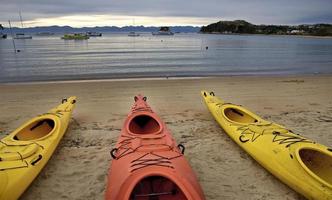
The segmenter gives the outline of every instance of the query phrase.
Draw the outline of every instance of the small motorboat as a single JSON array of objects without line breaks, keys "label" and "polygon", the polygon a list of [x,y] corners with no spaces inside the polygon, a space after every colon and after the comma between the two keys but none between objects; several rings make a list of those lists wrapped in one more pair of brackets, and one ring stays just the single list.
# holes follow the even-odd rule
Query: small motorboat
[{"label": "small motorboat", "polygon": [[17,33],[14,37],[14,39],[32,39],[32,36],[27,34],[21,33]]},{"label": "small motorboat", "polygon": [[87,34],[86,35],[90,37],[101,37],[102,35],[102,33],[97,32],[93,32],[89,31],[85,33]]},{"label": "small motorboat", "polygon": [[85,40],[89,39],[89,36],[85,35],[87,34],[79,33],[75,33],[71,34],[66,34],[62,37],[61,38],[61,39],[68,40]]},{"label": "small motorboat", "polygon": [[131,32],[127,35],[131,37],[137,37],[141,35],[139,33]]},{"label": "small motorboat", "polygon": [[168,27],[161,27],[159,31],[157,32],[152,32],[152,35],[158,36],[159,35],[163,35],[170,36],[175,34],[169,30],[171,29]]}]

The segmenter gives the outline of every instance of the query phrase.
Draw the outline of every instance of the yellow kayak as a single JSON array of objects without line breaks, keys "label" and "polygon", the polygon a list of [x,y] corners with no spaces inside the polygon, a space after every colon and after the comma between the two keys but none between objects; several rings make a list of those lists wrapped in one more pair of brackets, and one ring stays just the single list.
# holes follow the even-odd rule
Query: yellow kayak
[{"label": "yellow kayak", "polygon": [[0,199],[9,200],[18,199],[21,195],[36,177],[50,158],[67,128],[69,123],[76,99],[76,97],[71,97],[67,99],[64,99],[60,105],[43,114],[32,119],[24,124],[7,136],[0,140]]},{"label": "yellow kayak", "polygon": [[332,199],[332,149],[299,135],[294,133],[283,126],[265,120],[241,106],[227,103],[215,96],[213,92],[202,91],[201,94],[208,108],[216,120],[229,136],[250,155],[265,168],[290,187],[307,198],[310,199],[317,199],[321,200]]}]

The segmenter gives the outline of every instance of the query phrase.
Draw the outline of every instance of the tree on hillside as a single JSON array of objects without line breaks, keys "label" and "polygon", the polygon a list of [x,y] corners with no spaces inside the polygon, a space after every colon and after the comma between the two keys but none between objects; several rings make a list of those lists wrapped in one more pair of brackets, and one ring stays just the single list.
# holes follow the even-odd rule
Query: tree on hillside
[{"label": "tree on hillside", "polygon": [[228,33],[243,34],[272,34],[283,35],[290,34],[303,35],[326,36],[332,36],[332,24],[323,24],[301,25],[296,26],[278,25],[255,25],[250,23],[243,20],[237,20],[233,21],[218,21],[220,22],[210,24],[201,28],[201,33],[223,33],[230,34]]}]

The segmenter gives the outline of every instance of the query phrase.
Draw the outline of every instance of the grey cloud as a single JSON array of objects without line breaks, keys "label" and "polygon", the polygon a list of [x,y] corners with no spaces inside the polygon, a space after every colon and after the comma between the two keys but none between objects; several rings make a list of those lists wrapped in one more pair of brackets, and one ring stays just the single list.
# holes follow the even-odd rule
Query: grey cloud
[{"label": "grey cloud", "polygon": [[63,16],[81,14],[85,15],[102,14],[148,16],[154,16],[197,17],[201,17],[227,19],[244,19],[254,23],[275,24],[288,24],[314,22],[323,22],[332,23],[332,18],[331,14],[332,6],[332,0],[278,0],[280,1],[272,0],[239,0],[235,1],[225,0],[137,0],[59,0],[1,0],[0,15],[0,21],[5,21],[9,19],[14,20],[18,20],[18,10],[21,10],[25,20],[32,20],[37,18]]}]

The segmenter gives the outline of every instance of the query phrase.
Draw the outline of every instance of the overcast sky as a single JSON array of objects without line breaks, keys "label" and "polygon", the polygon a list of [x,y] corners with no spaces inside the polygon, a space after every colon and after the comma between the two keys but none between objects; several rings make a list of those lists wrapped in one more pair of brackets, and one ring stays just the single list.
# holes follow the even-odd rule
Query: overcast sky
[{"label": "overcast sky", "polygon": [[14,25],[19,26],[19,10],[21,11],[25,26],[29,27],[34,26],[63,25],[68,25],[76,27],[89,26],[117,26],[134,25],[143,25],[148,26],[153,25],[157,26],[164,25],[204,25],[221,20],[228,20],[243,19],[256,24],[284,24],[323,23],[332,23],[332,0],[0,0],[0,23],[7,25],[9,20],[13,21]]}]

